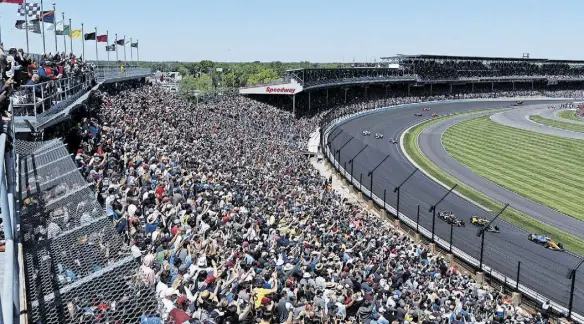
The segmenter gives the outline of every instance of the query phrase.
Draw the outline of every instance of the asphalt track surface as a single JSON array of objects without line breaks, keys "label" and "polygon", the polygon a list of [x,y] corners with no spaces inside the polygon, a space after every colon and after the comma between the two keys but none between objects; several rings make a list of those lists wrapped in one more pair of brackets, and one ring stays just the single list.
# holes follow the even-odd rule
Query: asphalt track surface
[{"label": "asphalt track surface", "polygon": [[[330,132],[328,140],[331,144],[331,151],[335,154],[337,149],[342,148],[336,157],[349,173],[353,166],[353,174],[364,186],[369,187],[371,181],[368,172],[375,168],[387,155],[391,156],[373,172],[373,193],[382,198],[386,192],[386,203],[396,208],[397,196],[393,191],[415,168],[400,150],[399,145],[389,143],[390,138],[398,138],[403,131],[415,124],[430,118],[431,113],[445,114],[473,110],[511,106],[514,101],[476,101],[435,104],[431,105],[431,111],[422,112],[422,104],[382,111],[350,120],[338,126]],[[569,253],[552,251],[527,240],[527,232],[503,221],[497,221],[502,233],[485,233],[484,263],[511,278],[516,278],[519,260],[521,262],[520,283],[566,307],[568,303],[570,292],[570,281],[566,274],[578,264],[580,258]],[[401,187],[400,212],[415,220],[418,203],[420,207],[419,225],[427,229],[432,230],[432,213],[428,212],[429,207],[437,202],[448,191],[421,172],[417,172]],[[476,235],[478,229],[470,224],[469,217],[476,215],[490,219],[492,215],[466,200],[454,194],[449,194],[435,210],[449,210],[467,222],[467,227],[453,227],[452,244],[478,260],[480,255],[481,240]],[[584,269],[581,268],[576,275],[574,302],[574,311],[584,315]],[[447,241],[450,237],[450,226],[436,218],[435,223],[435,234]],[[374,133],[384,133],[384,139],[375,139]],[[362,130],[369,130],[372,136],[362,136]],[[415,112],[424,113],[422,117],[414,117]],[[355,163],[348,163],[353,157]],[[557,103],[561,101],[551,101],[548,103]]]},{"label": "asphalt track surface", "polygon": [[547,105],[536,105],[532,106],[529,106],[508,110],[491,115],[491,120],[502,125],[544,134],[574,139],[584,140],[584,133],[570,131],[545,125],[534,122],[529,119],[529,116],[534,115],[548,108]]},{"label": "asphalt track surface", "polygon": [[[420,134],[418,143],[421,151],[436,165],[454,178],[478,191],[499,202],[508,203],[514,208],[544,223],[562,230],[577,237],[584,238],[584,222],[545,206],[505,188],[477,174],[459,162],[448,153],[442,144],[442,136],[448,128],[462,121],[476,118],[482,115],[492,115],[493,112],[477,113],[452,118],[439,122],[427,128]],[[540,126],[554,132],[561,130],[535,123],[525,118],[527,112],[533,112],[532,108],[514,108],[493,115],[492,119],[498,116],[497,120],[501,121],[503,125],[520,128],[526,128]],[[566,132],[571,135],[575,133]],[[581,135],[584,140],[584,134]]]},{"label": "asphalt track surface", "polygon": [[569,123],[576,124],[584,125],[584,119],[582,119],[582,121],[573,120],[565,118],[562,118],[558,116],[559,112],[567,110],[565,109],[558,109],[554,110],[552,109],[548,109],[538,112],[538,113],[541,117],[554,120],[557,121]]}]

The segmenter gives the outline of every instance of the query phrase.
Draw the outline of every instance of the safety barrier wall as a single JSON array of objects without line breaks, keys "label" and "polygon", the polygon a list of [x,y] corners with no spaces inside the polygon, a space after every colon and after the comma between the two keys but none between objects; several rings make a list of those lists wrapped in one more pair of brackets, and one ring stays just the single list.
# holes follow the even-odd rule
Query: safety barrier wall
[{"label": "safety barrier wall", "polygon": [[[433,236],[435,244],[445,250],[449,251],[461,260],[475,268],[480,270],[512,289],[516,289],[528,298],[542,303],[550,299],[550,298],[540,294],[514,278],[507,276],[483,262],[481,267],[480,261],[459,248],[449,240],[440,237],[435,234],[432,235],[432,231],[417,223],[413,215],[406,216],[400,211],[397,216],[397,210],[386,202],[385,197],[380,197],[373,193],[367,188],[370,185],[361,183],[359,178],[348,170],[338,162],[328,144],[328,138],[332,131],[342,124],[354,119],[383,111],[416,106],[421,104],[426,105],[459,102],[486,101],[484,99],[469,99],[465,100],[450,100],[408,104],[401,105],[390,107],[381,107],[349,114],[344,116],[335,116],[334,110],[331,115],[325,116],[320,124],[321,138],[321,148],[327,158],[342,175],[356,188],[382,208],[398,218],[404,224],[417,231],[427,239],[432,240]],[[552,301],[552,305],[555,309],[564,314],[569,314],[568,308],[556,302]],[[571,319],[584,324],[584,316],[571,311]]]}]

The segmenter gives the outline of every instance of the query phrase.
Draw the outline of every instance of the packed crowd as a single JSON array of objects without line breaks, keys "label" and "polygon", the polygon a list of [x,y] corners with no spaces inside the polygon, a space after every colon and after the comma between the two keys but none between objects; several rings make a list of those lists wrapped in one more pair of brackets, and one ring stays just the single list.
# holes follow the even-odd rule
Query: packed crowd
[{"label": "packed crowd", "polygon": [[[77,127],[81,141],[75,159],[88,181],[103,189],[106,212],[120,235],[126,237],[139,266],[139,285],[156,291],[160,307],[158,313],[144,311],[140,323],[394,323],[484,323],[491,322],[542,323],[547,322],[549,307],[544,307],[539,314],[530,314],[512,305],[508,296],[485,285],[477,283],[467,274],[375,216],[350,203],[333,190],[330,180],[322,177],[300,152],[323,114],[299,119],[271,105],[236,96],[217,98],[198,105],[186,102],[156,86],[98,94],[102,112],[97,119],[85,119]],[[346,113],[388,104],[387,98],[383,101],[354,102],[338,108]],[[441,98],[390,98],[393,105]],[[113,312],[112,308],[104,307],[96,311]]]},{"label": "packed crowd", "polygon": [[584,67],[580,65],[575,65],[559,62],[547,62],[549,63],[518,61],[506,61],[501,62],[495,61],[471,60],[437,60],[417,59],[413,58],[404,60],[403,65],[408,67],[410,72],[416,74],[425,80],[430,79],[450,79],[467,78],[490,77],[526,77],[531,76],[544,77],[554,79],[581,78],[584,77]]},{"label": "packed crowd", "polygon": [[[25,54],[22,49],[11,48],[6,51],[0,44],[0,70],[2,74],[2,92],[0,99],[4,104],[2,111],[2,116],[9,119],[10,115],[7,110],[7,97],[11,95],[15,98],[15,104],[19,110],[15,113],[29,115],[42,112],[75,92],[79,91],[77,85],[86,82],[86,72],[92,71],[92,66],[84,62],[81,58],[72,54],[59,53],[55,54],[31,55]],[[44,98],[49,98],[50,102],[45,102]]]}]

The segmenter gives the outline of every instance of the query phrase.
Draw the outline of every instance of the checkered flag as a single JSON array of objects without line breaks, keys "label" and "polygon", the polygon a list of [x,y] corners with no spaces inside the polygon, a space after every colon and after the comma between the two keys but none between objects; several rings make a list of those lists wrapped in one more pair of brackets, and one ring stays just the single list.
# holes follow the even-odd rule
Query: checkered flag
[{"label": "checkered flag", "polygon": [[17,11],[19,15],[24,17],[26,13],[29,17],[33,17],[35,18],[40,16],[41,14],[41,8],[40,4],[36,3],[26,3],[20,5]]}]

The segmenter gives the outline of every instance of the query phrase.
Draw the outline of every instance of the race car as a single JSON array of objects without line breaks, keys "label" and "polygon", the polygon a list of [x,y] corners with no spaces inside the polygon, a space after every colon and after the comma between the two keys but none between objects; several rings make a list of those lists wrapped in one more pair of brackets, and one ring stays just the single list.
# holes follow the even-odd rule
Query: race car
[{"label": "race car", "polygon": [[376,133],[375,136],[376,139],[382,139],[383,138],[383,134]]},{"label": "race car", "polygon": [[438,114],[434,113],[432,114],[432,118],[434,118],[438,117]]},{"label": "race car", "polygon": [[371,134],[370,131],[365,130],[361,133],[365,136],[369,136]]},{"label": "race car", "polygon": [[523,101],[516,101],[514,104],[514,106],[519,106],[523,104]]},{"label": "race car", "polygon": [[459,227],[465,227],[465,223],[464,221],[457,218],[453,212],[447,211],[440,211],[438,214],[438,218],[442,220],[451,225],[452,225]]},{"label": "race car", "polygon": [[423,111],[430,111],[431,108],[429,107],[425,107],[424,106]]},{"label": "race car", "polygon": [[543,235],[539,235],[532,233],[531,232],[528,236],[528,240],[539,244],[544,246],[545,248],[556,251],[564,251],[564,246],[560,243],[554,242],[550,237]]},{"label": "race car", "polygon": [[[482,227],[486,226],[489,222],[490,221],[486,219],[478,216],[472,216],[471,219],[471,224],[476,225],[474,226]],[[490,232],[499,233],[500,231],[499,227],[497,226],[489,225],[487,229],[486,227],[486,231]]]},{"label": "race car", "polygon": [[391,145],[392,144],[398,144],[398,141],[392,138],[390,140]]},{"label": "race car", "polygon": [[421,113],[415,113],[414,115],[418,117],[420,117],[424,115]]}]

